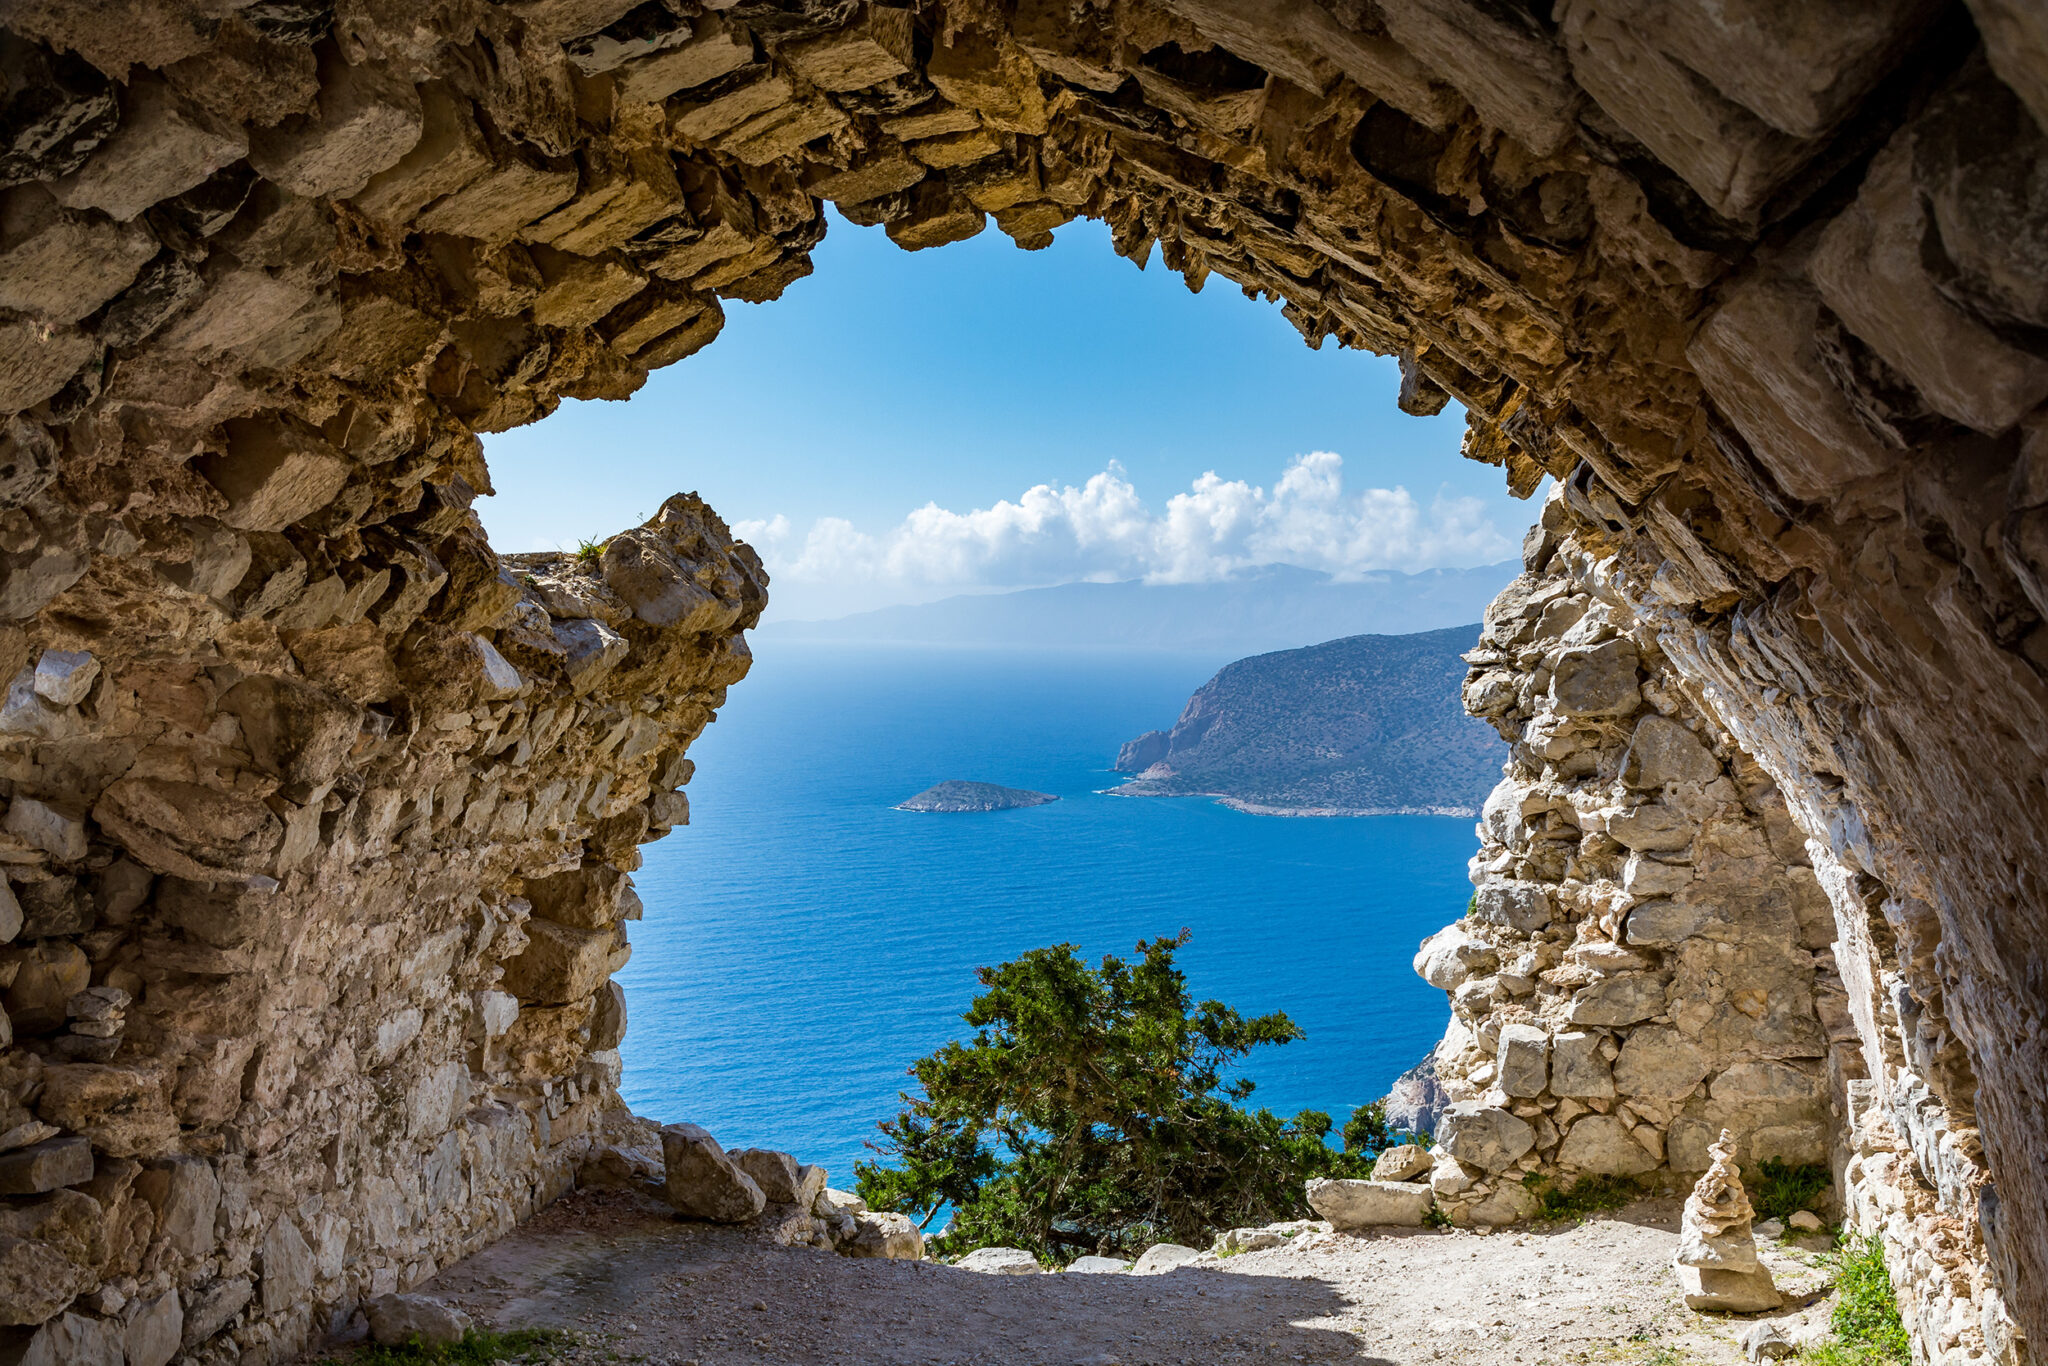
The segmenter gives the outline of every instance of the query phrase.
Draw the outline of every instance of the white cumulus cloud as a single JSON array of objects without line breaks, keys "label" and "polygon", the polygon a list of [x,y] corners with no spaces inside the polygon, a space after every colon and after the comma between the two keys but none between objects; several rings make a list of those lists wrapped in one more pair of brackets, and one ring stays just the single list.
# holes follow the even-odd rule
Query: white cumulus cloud
[{"label": "white cumulus cloud", "polygon": [[1079,581],[1213,582],[1262,564],[1287,563],[1344,577],[1376,570],[1483,564],[1506,558],[1516,550],[1475,498],[1436,497],[1425,507],[1405,487],[1346,490],[1340,455],[1315,451],[1295,458],[1271,490],[1207,472],[1154,511],[1116,463],[1079,486],[1039,484],[989,507],[960,512],[927,503],[881,534],[864,531],[843,518],[820,517],[802,535],[786,517],[737,522],[733,529],[760,550],[773,576],[785,583],[869,584],[879,589],[1006,588]]}]

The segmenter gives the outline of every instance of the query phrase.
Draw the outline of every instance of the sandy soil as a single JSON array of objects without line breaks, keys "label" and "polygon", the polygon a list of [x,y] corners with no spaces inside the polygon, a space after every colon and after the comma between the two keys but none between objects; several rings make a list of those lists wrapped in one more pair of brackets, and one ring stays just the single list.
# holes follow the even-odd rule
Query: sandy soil
[{"label": "sandy soil", "polygon": [[[1577,1225],[1492,1233],[1404,1230],[1365,1235],[1310,1234],[1285,1247],[1189,1266],[1161,1276],[1091,1275],[990,1276],[934,1264],[855,1260],[817,1249],[778,1247],[758,1233],[678,1221],[656,1202],[622,1191],[570,1195],[508,1237],[422,1286],[498,1328],[560,1326],[580,1335],[571,1361],[644,1361],[653,1366],[725,1366],[729,1363],[848,1363],[901,1366],[1331,1361],[1373,1366],[1443,1361],[1486,1366],[1547,1362],[1739,1363],[1734,1338],[1744,1321],[1691,1313],[1679,1303],[1669,1261],[1676,1237],[1677,1201],[1648,1201]],[[1794,1307],[1816,1300],[1824,1282],[1809,1253],[1769,1248],[1765,1258]]]}]

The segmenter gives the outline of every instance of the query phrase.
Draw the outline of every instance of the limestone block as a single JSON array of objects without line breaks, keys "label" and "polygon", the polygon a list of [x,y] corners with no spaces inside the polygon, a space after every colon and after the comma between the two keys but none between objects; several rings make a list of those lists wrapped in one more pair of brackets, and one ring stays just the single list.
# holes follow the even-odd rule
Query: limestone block
[{"label": "limestone block", "polygon": [[1737,1272],[1682,1266],[1675,1268],[1683,1301],[1690,1309],[1736,1313],[1754,1313],[1778,1308],[1785,1301],[1772,1282],[1768,1272],[1760,1267],[1753,1271]]},{"label": "limestone block", "polygon": [[6,832],[60,862],[78,862],[86,857],[89,847],[83,818],[55,804],[25,795],[17,795],[9,807],[4,822]]},{"label": "limestone block", "polygon": [[99,666],[90,653],[58,650],[44,650],[35,665],[34,684],[36,692],[54,705],[72,706],[84,701],[99,673]]},{"label": "limestone block", "polygon": [[1501,1026],[1497,1056],[1496,1084],[1509,1096],[1532,1098],[1543,1094],[1548,1085],[1550,1036],[1540,1025],[1511,1023]]},{"label": "limestone block", "polygon": [[1710,907],[1691,901],[1653,900],[1634,907],[1628,913],[1622,925],[1622,937],[1630,946],[1671,947],[1701,931],[1710,917]]},{"label": "limestone block", "polygon": [[1634,1030],[1623,1043],[1613,1068],[1614,1087],[1624,1096],[1638,1096],[1658,1100],[1680,1100],[1691,1094],[1712,1068],[1708,1056],[1672,1026],[1653,1026]]},{"label": "limestone block", "polygon": [[1382,1226],[1421,1226],[1435,1202],[1428,1184],[1394,1181],[1343,1179],[1312,1179],[1306,1185],[1306,1199],[1313,1210],[1339,1231]]},{"label": "limestone block", "polygon": [[1722,767],[1705,745],[1686,727],[1663,716],[1648,714],[1638,721],[1622,760],[1620,776],[1632,788],[1658,788],[1667,783],[1706,783],[1719,775]]},{"label": "limestone block", "polygon": [[1458,926],[1449,926],[1424,940],[1413,962],[1415,972],[1431,985],[1446,991],[1454,990],[1475,974],[1486,972],[1497,966],[1497,957],[1491,946],[1475,939]]},{"label": "limestone block", "polygon": [[79,1313],[65,1313],[44,1323],[18,1349],[20,1366],[124,1366],[124,1346],[121,1325],[106,1319]]},{"label": "limestone block", "polygon": [[520,1011],[518,998],[504,991],[485,991],[477,993],[478,1015],[486,1039],[502,1037],[518,1018]]},{"label": "limestone block", "polygon": [[207,881],[227,875],[244,876],[263,872],[283,837],[283,824],[262,801],[190,783],[162,779],[125,777],[105,789],[93,809],[93,819],[137,861],[156,872]]},{"label": "limestone block", "polygon": [[1663,1013],[1666,1008],[1666,991],[1663,981],[1655,975],[1644,973],[1625,973],[1593,983],[1574,995],[1568,1016],[1574,1024],[1611,1027],[1633,1024]]},{"label": "limestone block", "polygon": [[1081,1256],[1065,1267],[1064,1271],[1069,1274],[1120,1274],[1128,1272],[1132,1264],[1116,1258],[1096,1256]]},{"label": "limestone block", "polygon": [[194,1291],[187,1305],[182,1347],[189,1351],[210,1339],[249,1304],[254,1294],[254,1285],[248,1278],[237,1276],[214,1281]]},{"label": "limestone block", "polygon": [[4,877],[0,877],[0,946],[14,940],[23,927],[24,915],[18,899],[14,893],[11,886]]},{"label": "limestone block", "polygon": [[586,694],[598,685],[630,652],[625,638],[602,622],[589,619],[555,622],[552,629],[556,640],[564,646],[563,668],[573,692],[578,695]]},{"label": "limestone block", "polygon": [[1372,1170],[1372,1180],[1379,1182],[1406,1182],[1428,1173],[1432,1165],[1432,1160],[1427,1149],[1421,1145],[1409,1143],[1390,1147],[1379,1155]]},{"label": "limestone block", "polygon": [[691,142],[708,143],[752,120],[789,103],[794,97],[794,88],[786,77],[770,74],[710,98],[693,102],[682,96],[669,102],[670,130],[674,136]]},{"label": "limestone block", "polygon": [[1694,870],[1688,865],[1665,862],[1638,850],[1630,853],[1624,865],[1623,886],[1631,896],[1642,898],[1667,897],[1684,890],[1693,880]]},{"label": "limestone block", "polygon": [[1627,22],[1607,0],[1573,0],[1560,8],[1561,34],[1576,78],[1603,109],[1691,185],[1708,205],[1728,218],[1745,219],[1757,213],[1777,189],[1799,171],[1814,150],[1807,140],[1782,132],[1730,100],[1659,49],[1653,31]]},{"label": "limestone block", "polygon": [[1550,896],[1542,884],[1518,881],[1489,881],[1478,889],[1475,895],[1474,914],[1481,920],[1528,934],[1549,925],[1553,912]]},{"label": "limestone block", "polygon": [[0,324],[0,412],[9,413],[27,409],[57,393],[95,352],[93,339],[74,327],[49,325],[28,319],[13,319]]},{"label": "limestone block", "polygon": [[423,129],[423,105],[413,85],[383,66],[370,63],[352,64],[336,55],[321,61],[316,114],[296,116],[276,126],[257,129],[250,140],[249,162],[268,179],[301,196],[347,198],[362,190],[374,175],[393,166],[420,141]]},{"label": "limestone block", "polygon": [[1640,705],[1636,647],[1626,639],[1616,639],[1599,645],[1573,648],[1562,652],[1553,666],[1549,695],[1553,710],[1563,717],[1600,717],[1626,714]]},{"label": "limestone block", "polygon": [[387,1294],[372,1298],[365,1306],[372,1339],[380,1345],[397,1347],[415,1341],[429,1348],[450,1346],[460,1342],[474,1325],[469,1315],[432,1296],[416,1294]]},{"label": "limestone block", "polygon": [[1550,1087],[1555,1096],[1576,1098],[1611,1098],[1617,1093],[1610,1064],[1602,1048],[1605,1036],[1591,1031],[1568,1031],[1553,1035]]},{"label": "limestone block", "polygon": [[971,131],[928,138],[911,143],[909,149],[912,155],[926,166],[947,169],[969,165],[993,156],[1004,149],[1002,144],[986,130],[978,129]]},{"label": "limestone block", "polygon": [[1809,284],[1764,272],[1730,286],[1688,345],[1687,355],[1715,403],[1787,491],[1800,498],[1825,499],[1847,483],[1882,472],[1897,458],[1860,419],[1824,366],[1817,343],[1821,297]]},{"label": "limestone block", "polygon": [[2048,16],[2028,0],[1967,0],[1984,44],[1993,71],[2025,101],[2038,124],[2048,129]]},{"label": "limestone block", "polygon": [[558,923],[585,929],[605,929],[618,921],[620,897],[626,886],[625,875],[613,866],[591,860],[580,867],[546,877],[527,880],[525,894],[537,916]]},{"label": "limestone block", "polygon": [[719,147],[749,165],[762,166],[790,157],[807,144],[836,133],[847,126],[846,116],[830,103],[799,101],[748,120],[720,139]]},{"label": "limestone block", "polygon": [[606,979],[613,937],[610,931],[583,930],[540,919],[527,921],[528,945],[524,953],[506,963],[502,987],[525,1003],[560,1004],[589,998]]},{"label": "limestone block", "polygon": [[267,1312],[277,1314],[289,1312],[304,1300],[312,1286],[314,1266],[312,1253],[293,1217],[282,1215],[273,1222],[259,1246],[258,1265],[262,1303]]},{"label": "limestone block", "polygon": [[1447,1200],[1462,1194],[1471,1188],[1477,1179],[1461,1164],[1442,1150],[1439,1144],[1439,1149],[1432,1152],[1433,1161],[1429,1181],[1433,1194],[1440,1200]]},{"label": "limestone block", "polygon": [[613,538],[605,547],[602,562],[606,584],[633,609],[635,616],[653,626],[693,632],[720,631],[737,619],[737,609],[701,586],[654,529],[642,527]]},{"label": "limestone block", "polygon": [[1607,817],[1607,833],[1617,842],[1632,850],[1656,853],[1677,853],[1689,848],[1697,828],[1697,824],[1680,811],[1652,802]]},{"label": "limestone block", "polygon": [[[870,1212],[855,1216],[856,1232],[842,1250],[852,1257],[915,1261],[922,1260],[924,1249],[923,1236],[906,1215]],[[1124,1264],[1118,1262],[1116,1270],[1124,1270]]]},{"label": "limestone block", "polygon": [[623,64],[613,73],[617,86],[617,98],[623,103],[657,103],[682,90],[698,87],[749,64],[753,58],[753,42],[744,30],[728,27],[714,17],[708,17],[688,44]]},{"label": "limestone block", "polygon": [[1165,1273],[1198,1260],[1202,1254],[1195,1248],[1169,1243],[1160,1243],[1147,1248],[1132,1266],[1130,1275],[1152,1275]]},{"label": "limestone block", "polygon": [[1560,1145],[1557,1160],[1559,1166],[1570,1170],[1605,1175],[1638,1175],[1655,1169],[1659,1163],[1631,1135],[1621,1120],[1613,1115],[1588,1114],[1577,1119],[1566,1132]]},{"label": "limestone block", "polygon": [[541,269],[545,287],[530,309],[536,323],[574,330],[592,326],[645,286],[646,277],[616,258],[591,259],[537,247],[534,256]]},{"label": "limestone block", "polygon": [[294,783],[312,785],[332,777],[346,760],[359,735],[362,710],[346,698],[303,680],[273,675],[253,675],[242,680],[221,697],[221,707],[238,719],[244,741],[260,769]]},{"label": "limestone block", "polygon": [[640,5],[617,17],[615,21],[594,30],[586,30],[563,47],[571,64],[587,77],[613,70],[626,62],[680,46],[692,37],[693,25],[678,12],[661,5]]},{"label": "limestone block", "polygon": [[1022,1249],[990,1246],[976,1249],[968,1253],[955,1264],[960,1270],[997,1275],[1025,1275],[1040,1274],[1043,1269],[1032,1254]]},{"label": "limestone block", "polygon": [[1922,251],[1930,226],[1912,171],[1913,128],[1898,134],[1873,162],[1853,205],[1827,226],[1809,269],[1825,300],[1851,330],[1919,389],[1933,409],[1978,431],[1993,435],[2005,431],[2048,396],[2048,361],[2005,344],[1988,329],[1947,300],[1927,271]]},{"label": "limestone block", "polygon": [[926,77],[952,103],[972,109],[990,126],[1003,131],[1039,135],[1048,128],[1047,106],[1034,64],[1010,38],[994,40],[977,28],[963,28],[952,34],[950,43],[936,43],[926,66]]},{"label": "limestone block", "polygon": [[1539,156],[1551,155],[1568,139],[1579,96],[1564,57],[1543,27],[1520,12],[1462,0],[1390,0],[1379,7],[1389,35],[1434,76],[1459,90],[1488,124],[1507,130]]},{"label": "limestone block", "polygon": [[842,204],[860,204],[910,188],[927,175],[925,166],[907,156],[896,155],[875,158],[846,170],[829,175],[808,186],[809,193],[819,198]]},{"label": "limestone block", "polygon": [[420,128],[416,142],[394,163],[374,174],[350,201],[365,214],[391,222],[405,222],[442,196],[454,193],[484,174],[490,166],[490,154],[469,105],[440,82],[419,86]]},{"label": "limestone block", "polygon": [[1456,1102],[1444,1112],[1437,1129],[1437,1142],[1459,1163],[1473,1165],[1490,1172],[1505,1171],[1535,1146],[1534,1130],[1528,1123],[1504,1109],[1475,1100]]},{"label": "limestone block", "polygon": [[509,242],[523,227],[544,217],[575,194],[580,177],[573,162],[566,158],[549,159],[522,148],[501,151],[494,148],[489,170],[429,205],[413,220],[420,231],[471,237],[492,245]]},{"label": "limestone block", "polygon": [[707,1130],[693,1124],[665,1125],[661,1131],[665,1170],[665,1187],[669,1203],[683,1216],[735,1224],[755,1217],[765,1208],[765,1197],[756,1183],[730,1160]]},{"label": "limestone block", "polygon": [[120,126],[98,146],[80,169],[49,186],[57,201],[73,209],[100,209],[119,222],[132,220],[153,205],[192,188],[249,151],[247,137],[240,129],[186,103],[160,78],[140,74],[126,86]]},{"label": "limestone block", "polygon": [[65,211],[41,186],[21,186],[0,197],[0,307],[26,313],[46,322],[75,323],[127,288],[158,249],[155,238],[141,226],[106,221],[98,217]]},{"label": "limestone block", "polygon": [[751,1148],[732,1152],[729,1156],[734,1165],[752,1179],[769,1203],[806,1205],[799,1165],[791,1155],[771,1150]]},{"label": "limestone block", "polygon": [[93,1179],[94,1161],[90,1145],[85,1138],[71,1136],[50,1139],[0,1155],[0,1195],[17,1196],[42,1194],[66,1187],[82,1185]]},{"label": "limestone block", "polygon": [[174,1289],[140,1302],[131,1310],[123,1335],[123,1348],[127,1366],[165,1366],[178,1353],[184,1325],[183,1307],[178,1293]]},{"label": "limestone block", "polygon": [[200,458],[195,467],[229,502],[223,521],[245,531],[279,532],[330,502],[350,477],[351,464],[315,430],[306,425],[279,418],[246,418],[226,423],[225,451]]},{"label": "limestone block", "polygon": [[168,1079],[161,1069],[147,1065],[72,1063],[45,1067],[43,1090],[34,1107],[39,1118],[68,1131],[86,1136],[97,1150],[118,1157],[149,1156],[163,1151],[177,1140],[178,1123],[169,1106]]},{"label": "limestone block", "polygon": [[910,73],[914,64],[912,17],[910,10],[870,4],[852,25],[821,37],[784,48],[780,56],[820,90],[847,93]]},{"label": "limestone block", "polygon": [[522,240],[541,243],[576,256],[593,258],[626,245],[640,233],[683,209],[683,195],[668,154],[648,149],[636,149],[619,156],[587,159],[578,196],[521,232]]}]

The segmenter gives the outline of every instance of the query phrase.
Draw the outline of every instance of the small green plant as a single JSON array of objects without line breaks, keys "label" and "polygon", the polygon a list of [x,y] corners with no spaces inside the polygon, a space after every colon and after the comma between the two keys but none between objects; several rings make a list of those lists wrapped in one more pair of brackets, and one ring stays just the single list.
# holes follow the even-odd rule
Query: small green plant
[{"label": "small green plant", "polygon": [[589,568],[599,567],[608,540],[579,539],[575,555],[577,562]]},{"label": "small green plant", "polygon": [[1835,1340],[1802,1354],[1800,1360],[1813,1366],[1901,1366],[1910,1360],[1911,1350],[1885,1264],[1882,1243],[1877,1237],[1854,1240],[1829,1258],[1836,1273],[1838,1296],[1831,1323]]},{"label": "small green plant", "polygon": [[1583,1176],[1568,1189],[1559,1188],[1550,1176],[1532,1172],[1522,1183],[1539,1200],[1538,1218],[1551,1221],[1578,1220],[1595,1211],[1621,1207],[1641,1197],[1644,1193],[1641,1184],[1633,1178],[1601,1175]]},{"label": "small green plant", "polygon": [[1448,1228],[1452,1226],[1450,1220],[1440,1208],[1433,1203],[1423,1218],[1423,1226],[1434,1229]]},{"label": "small green plant", "polygon": [[574,1341],[570,1333],[552,1329],[525,1329],[502,1333],[485,1330],[470,1330],[458,1343],[442,1346],[429,1346],[415,1339],[400,1346],[368,1346],[344,1361],[328,1360],[321,1366],[486,1366],[490,1363],[547,1361]]},{"label": "small green plant", "polygon": [[1784,1220],[1802,1209],[1811,1209],[1822,1192],[1832,1184],[1829,1169],[1821,1164],[1791,1165],[1775,1159],[1764,1159],[1745,1180],[1752,1203],[1760,1217]]}]

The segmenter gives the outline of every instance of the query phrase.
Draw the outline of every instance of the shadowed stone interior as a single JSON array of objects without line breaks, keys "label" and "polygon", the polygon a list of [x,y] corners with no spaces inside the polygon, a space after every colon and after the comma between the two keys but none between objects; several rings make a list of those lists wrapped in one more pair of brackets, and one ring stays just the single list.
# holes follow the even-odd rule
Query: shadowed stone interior
[{"label": "shadowed stone interior", "polygon": [[619,398],[716,337],[723,299],[770,300],[807,271],[827,202],[914,250],[997,228],[1031,249],[1074,216],[1106,220],[1121,253],[1277,300],[1305,337],[1399,355],[1404,410],[1468,409],[1466,448],[1525,495],[1556,477],[1521,579],[1493,609],[1466,696],[1515,743],[1484,827],[1475,912],[1424,964],[1459,1000],[1439,1064],[1460,1106],[1447,1146],[1485,1176],[1442,1199],[1514,1218],[1511,1171],[1698,1173],[1706,1127],[1728,1121],[1740,1148],[1833,1160],[1854,1222],[1884,1235],[1909,1322],[1927,1360],[2015,1362],[2048,1331],[2048,1043],[2043,1024],[2048,666],[2048,16],[2024,0],[923,0],[913,5],[696,0],[17,0],[0,55],[0,796],[0,1324],[54,1360],[276,1360],[370,1295],[411,1286],[566,1188],[613,1124],[635,845],[687,819],[685,749],[745,670],[766,576],[708,507],[683,495],[594,558],[497,556],[468,506],[491,486],[477,437],[545,415],[565,396]]}]

